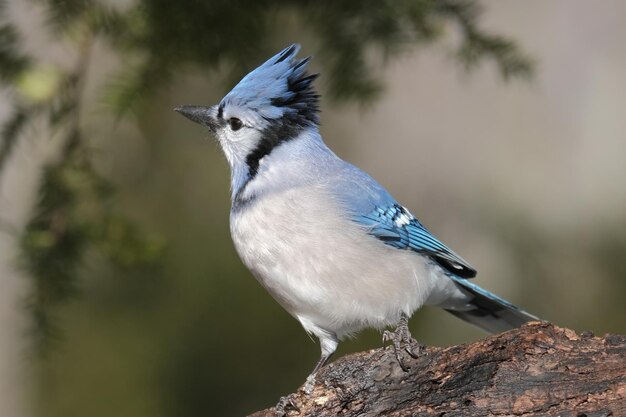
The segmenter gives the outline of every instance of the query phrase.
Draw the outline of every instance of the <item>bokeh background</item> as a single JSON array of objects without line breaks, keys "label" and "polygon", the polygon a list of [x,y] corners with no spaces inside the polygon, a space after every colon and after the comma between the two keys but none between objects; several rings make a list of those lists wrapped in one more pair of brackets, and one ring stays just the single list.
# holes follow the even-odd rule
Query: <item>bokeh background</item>
[{"label": "bokeh background", "polygon": [[[389,2],[189,1],[0,1],[0,121],[3,125],[0,163],[0,415],[10,417],[128,416],[143,417],[239,416],[273,405],[280,396],[297,388],[317,360],[320,349],[253,279],[237,258],[228,234],[229,168],[209,134],[171,111],[178,104],[215,104],[242,74],[291,42],[303,43],[302,53],[315,55],[311,68],[322,73],[317,83],[322,97],[322,135],[340,156],[372,174],[444,241],[480,271],[476,282],[555,324],[597,333],[626,333],[626,3],[619,1],[408,1]],[[425,308],[410,321],[414,336],[428,345],[450,345],[485,337],[482,333],[444,313]],[[341,344],[337,356],[381,345],[380,333],[367,331]]]}]

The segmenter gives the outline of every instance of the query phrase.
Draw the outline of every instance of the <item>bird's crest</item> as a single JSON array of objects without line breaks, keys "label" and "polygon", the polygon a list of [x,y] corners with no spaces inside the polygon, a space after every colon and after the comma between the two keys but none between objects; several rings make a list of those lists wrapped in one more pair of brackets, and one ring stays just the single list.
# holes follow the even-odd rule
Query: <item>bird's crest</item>
[{"label": "bird's crest", "polygon": [[319,74],[309,75],[306,71],[306,66],[311,57],[300,59],[295,58],[301,47],[297,44],[292,44],[257,68],[245,76],[224,98],[220,104],[221,109],[227,104],[250,108],[257,112],[264,118],[270,120],[286,116],[292,119],[298,119],[299,123],[313,122],[318,123],[318,104],[319,96],[315,91],[312,84]]}]

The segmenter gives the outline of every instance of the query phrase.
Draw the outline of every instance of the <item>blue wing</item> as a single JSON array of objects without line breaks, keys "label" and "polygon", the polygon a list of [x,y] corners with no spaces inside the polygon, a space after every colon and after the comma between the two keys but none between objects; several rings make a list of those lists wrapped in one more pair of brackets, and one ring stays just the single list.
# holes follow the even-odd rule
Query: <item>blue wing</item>
[{"label": "blue wing", "polygon": [[468,263],[438,240],[412,215],[403,207],[395,203],[386,206],[378,206],[372,211],[367,214],[354,217],[357,222],[370,228],[370,233],[387,244],[400,249],[408,249],[428,256],[443,268],[453,274],[463,278],[473,278],[477,272]]},{"label": "blue wing", "polygon": [[394,198],[379,184],[371,177],[351,164],[343,161],[337,172],[328,168],[327,173],[332,179],[326,185],[332,190],[339,201],[343,202],[352,219],[367,228],[370,233],[387,244],[399,249],[408,249],[428,256],[447,271],[456,276],[463,278],[473,278],[477,272],[468,263],[438,240],[407,210],[398,204]]}]

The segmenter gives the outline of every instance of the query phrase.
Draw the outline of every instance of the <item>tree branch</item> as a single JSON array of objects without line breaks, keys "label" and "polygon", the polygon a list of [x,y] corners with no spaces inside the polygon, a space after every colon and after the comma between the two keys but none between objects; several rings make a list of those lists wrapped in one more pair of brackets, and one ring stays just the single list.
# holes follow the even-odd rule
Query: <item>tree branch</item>
[{"label": "tree branch", "polygon": [[[309,395],[301,388],[292,396],[301,412],[291,411],[287,415],[326,417],[375,416],[434,416],[438,417],[467,416],[552,416],[575,417],[626,416],[626,336],[610,335],[600,338],[589,333],[577,334],[572,330],[560,328],[548,323],[533,322],[517,329],[469,344],[442,348],[431,347],[427,349],[428,354],[415,359],[406,358],[411,368],[407,374],[401,370],[390,347],[344,356],[321,370]],[[275,417],[276,411],[272,408],[254,413],[250,417]]]}]

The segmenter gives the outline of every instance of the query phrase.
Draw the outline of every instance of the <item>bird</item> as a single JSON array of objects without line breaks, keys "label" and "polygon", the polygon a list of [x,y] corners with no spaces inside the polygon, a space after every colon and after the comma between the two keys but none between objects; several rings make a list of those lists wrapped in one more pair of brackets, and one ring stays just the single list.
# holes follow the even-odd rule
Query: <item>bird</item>
[{"label": "bird", "polygon": [[[321,354],[309,377],[313,377],[329,360],[341,340],[367,328],[383,329],[383,341],[392,342],[398,364],[407,371],[405,352],[414,358],[420,354],[421,346],[411,336],[407,320],[423,305],[438,306],[461,319],[492,333],[508,330],[538,318],[471,282],[478,272],[466,261],[442,242],[368,174],[337,156],[325,143],[319,131],[320,97],[313,85],[319,74],[309,74],[306,67],[312,57],[298,58],[299,44],[292,44],[250,72],[217,104],[211,106],[185,105],[174,109],[187,118],[205,127],[217,138],[231,170],[230,232],[237,254],[257,280],[281,306],[301,324],[305,331],[319,339]],[[384,330],[396,325],[396,331]]]}]

